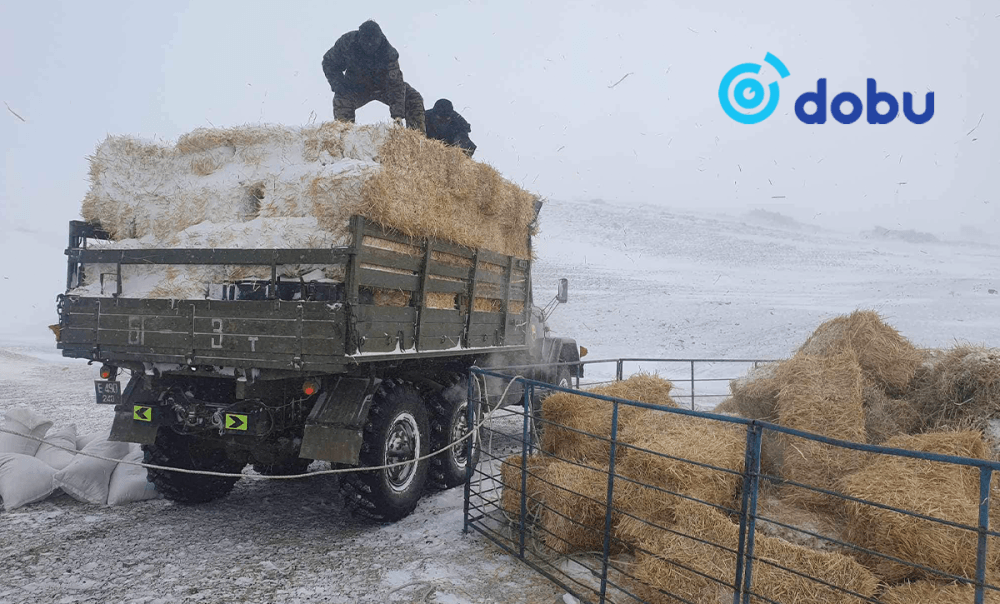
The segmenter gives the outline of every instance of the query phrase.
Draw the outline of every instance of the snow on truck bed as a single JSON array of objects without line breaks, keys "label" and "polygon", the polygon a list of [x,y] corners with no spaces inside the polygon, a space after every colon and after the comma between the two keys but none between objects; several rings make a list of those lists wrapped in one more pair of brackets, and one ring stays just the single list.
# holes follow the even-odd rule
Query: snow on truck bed
[{"label": "snow on truck bed", "polygon": [[[169,144],[121,136],[108,137],[90,158],[91,187],[82,204],[83,219],[100,224],[113,238],[96,246],[113,249],[194,248],[327,248],[349,244],[348,219],[353,214],[363,215],[378,224],[417,237],[432,237],[471,247],[482,247],[505,254],[528,257],[527,239],[537,197],[501,177],[492,167],[468,159],[461,151],[397,126],[330,123],[309,127],[253,126],[224,129],[198,129]],[[123,296],[146,298],[205,298],[209,284],[270,277],[269,268],[238,266],[126,266],[122,268]],[[83,285],[71,293],[90,296],[111,295],[101,288],[101,274],[115,273],[115,266],[100,265],[87,269]],[[281,277],[298,278],[321,269],[325,278],[341,280],[341,267],[290,265],[279,268]]]}]

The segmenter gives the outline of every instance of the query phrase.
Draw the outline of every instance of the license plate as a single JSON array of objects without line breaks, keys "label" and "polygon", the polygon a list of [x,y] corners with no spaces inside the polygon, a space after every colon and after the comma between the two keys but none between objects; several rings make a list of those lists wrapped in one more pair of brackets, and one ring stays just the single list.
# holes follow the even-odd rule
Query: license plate
[{"label": "license plate", "polygon": [[117,405],[121,404],[121,386],[119,381],[111,381],[95,380],[96,399],[98,404]]}]

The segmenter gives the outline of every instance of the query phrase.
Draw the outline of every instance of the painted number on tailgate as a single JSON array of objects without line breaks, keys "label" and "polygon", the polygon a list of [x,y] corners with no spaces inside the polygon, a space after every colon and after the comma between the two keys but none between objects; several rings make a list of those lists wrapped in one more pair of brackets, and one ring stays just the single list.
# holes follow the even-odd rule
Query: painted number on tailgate
[{"label": "painted number on tailgate", "polygon": [[144,326],[145,316],[133,316],[128,316],[128,345],[144,345]]},{"label": "painted number on tailgate", "polygon": [[211,342],[211,347],[214,349],[221,349],[223,346],[222,342],[223,338],[223,323],[222,319],[212,319],[213,334]]}]

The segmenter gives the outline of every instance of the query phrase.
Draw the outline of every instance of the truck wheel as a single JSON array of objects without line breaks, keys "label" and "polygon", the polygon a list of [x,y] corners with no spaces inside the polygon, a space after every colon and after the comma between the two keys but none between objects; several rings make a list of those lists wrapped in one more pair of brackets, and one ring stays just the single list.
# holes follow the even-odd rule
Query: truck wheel
[{"label": "truck wheel", "polygon": [[262,475],[273,476],[288,476],[301,474],[305,474],[312,461],[311,459],[293,458],[279,462],[268,464],[257,462],[253,463],[253,469],[258,473]]},{"label": "truck wheel", "polygon": [[[451,384],[435,395],[432,405],[432,451],[438,451],[468,434],[468,377],[456,376]],[[439,454],[431,458],[431,478],[434,485],[443,488],[451,488],[465,483],[467,476],[467,469],[470,463],[466,439],[459,444],[451,447],[447,452]],[[473,469],[478,463],[480,452],[480,437],[478,431],[471,437],[473,444],[471,463]],[[474,387],[477,398],[480,398],[478,383]],[[482,408],[480,407],[478,416],[482,418]]]},{"label": "truck wheel", "polygon": [[[179,434],[168,428],[158,430],[154,444],[142,445],[145,463],[186,469],[239,474],[246,463],[230,459],[223,448],[207,444],[204,440],[188,435]],[[147,468],[147,478],[165,498],[182,503],[203,503],[228,495],[239,478],[208,476]]]},{"label": "truck wheel", "polygon": [[[417,391],[407,383],[385,380],[375,394],[364,434],[364,439],[359,459],[360,467],[382,466],[416,459],[429,453],[429,428],[426,409]],[[341,483],[346,503],[358,514],[379,520],[390,521],[398,520],[413,512],[423,492],[428,474],[429,459],[387,469],[347,473]]]}]

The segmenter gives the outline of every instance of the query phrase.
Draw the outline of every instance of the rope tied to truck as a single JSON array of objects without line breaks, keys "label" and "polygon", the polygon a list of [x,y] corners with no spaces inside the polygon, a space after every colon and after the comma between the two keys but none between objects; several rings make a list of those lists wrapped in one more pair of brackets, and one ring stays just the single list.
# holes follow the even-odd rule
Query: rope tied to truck
[{"label": "rope tied to truck", "polygon": [[327,475],[386,470],[405,466],[430,459],[443,453],[464,442],[479,431],[491,419],[491,413],[497,409],[505,398],[511,386],[522,376],[518,375],[509,382],[503,393],[498,399],[497,405],[483,414],[483,419],[461,437],[454,440],[437,450],[412,460],[377,466],[338,468],[291,475],[275,475],[228,473],[180,468],[116,459],[68,448],[57,443],[47,441],[42,438],[24,434],[0,427],[0,432],[13,435],[86,457],[150,469],[197,475],[230,478],[247,478],[257,480],[286,480],[308,478]]}]

